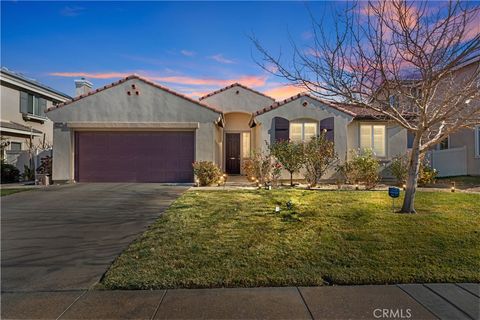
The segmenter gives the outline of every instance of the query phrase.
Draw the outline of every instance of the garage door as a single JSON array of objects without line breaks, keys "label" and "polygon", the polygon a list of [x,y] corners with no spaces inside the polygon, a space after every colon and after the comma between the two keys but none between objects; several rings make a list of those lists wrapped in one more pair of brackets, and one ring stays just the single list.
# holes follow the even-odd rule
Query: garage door
[{"label": "garage door", "polygon": [[192,164],[194,160],[194,132],[162,131],[164,132],[75,132],[75,180],[81,182],[193,182]]}]

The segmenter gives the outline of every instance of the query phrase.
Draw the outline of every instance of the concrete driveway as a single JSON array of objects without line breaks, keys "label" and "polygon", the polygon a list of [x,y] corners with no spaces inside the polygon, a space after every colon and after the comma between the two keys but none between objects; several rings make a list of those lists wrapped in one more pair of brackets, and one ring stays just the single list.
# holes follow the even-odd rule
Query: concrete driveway
[{"label": "concrete driveway", "polygon": [[1,281],[2,292],[13,291],[76,290],[88,288],[97,283],[116,257],[138,236],[179,196],[185,191],[188,187],[167,186],[155,184],[140,184],[117,183],[113,184],[83,184],[56,186],[13,194],[1,198]]}]

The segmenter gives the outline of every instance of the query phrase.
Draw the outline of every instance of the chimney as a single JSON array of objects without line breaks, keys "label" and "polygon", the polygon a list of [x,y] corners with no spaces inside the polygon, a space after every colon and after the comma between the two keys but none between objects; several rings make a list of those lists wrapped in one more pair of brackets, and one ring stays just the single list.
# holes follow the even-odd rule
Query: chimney
[{"label": "chimney", "polygon": [[86,94],[90,92],[92,88],[92,83],[84,78],[82,78],[78,80],[73,81],[75,82],[76,92],[76,96],[78,96]]}]

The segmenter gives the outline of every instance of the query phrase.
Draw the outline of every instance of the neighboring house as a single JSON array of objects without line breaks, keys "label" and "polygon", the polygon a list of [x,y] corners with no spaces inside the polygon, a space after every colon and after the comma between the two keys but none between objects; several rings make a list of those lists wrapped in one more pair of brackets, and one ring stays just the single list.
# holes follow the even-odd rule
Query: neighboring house
[{"label": "neighboring house", "polygon": [[197,101],[135,75],[133,75],[104,87],[77,97],[71,101],[50,108],[47,114],[54,124],[53,181],[106,182],[193,182],[192,162],[204,160],[213,162],[230,174],[243,174],[242,163],[251,156],[252,151],[266,149],[266,144],[278,139],[290,139],[294,141],[305,141],[323,130],[327,130],[327,136],[334,141],[336,150],[342,161],[348,156],[348,149],[372,148],[381,160],[387,161],[396,155],[406,153],[407,131],[370,111],[345,105],[328,103],[305,94],[298,95],[280,102],[259,92],[239,84],[235,84],[211,93]]},{"label": "neighboring house", "polygon": [[53,141],[53,122],[45,116],[45,110],[51,107],[55,104],[70,100],[72,98],[67,95],[17,73],[11,71],[3,67],[0,72],[1,97],[0,132],[2,139],[2,143],[1,158],[7,162],[14,165],[23,173],[24,165],[29,165],[30,158],[29,154],[29,150],[33,149],[40,150],[51,148]]},{"label": "neighboring house", "polygon": [[[438,176],[442,177],[468,175],[480,175],[480,124],[472,129],[466,128],[452,134],[446,139],[439,144],[432,150],[427,155],[430,161],[430,165],[438,171]],[[480,67],[480,55],[458,66],[455,71],[458,78],[471,76],[476,69]],[[480,108],[480,102],[477,100],[471,100],[467,102]],[[478,86],[480,89],[480,82]]]}]

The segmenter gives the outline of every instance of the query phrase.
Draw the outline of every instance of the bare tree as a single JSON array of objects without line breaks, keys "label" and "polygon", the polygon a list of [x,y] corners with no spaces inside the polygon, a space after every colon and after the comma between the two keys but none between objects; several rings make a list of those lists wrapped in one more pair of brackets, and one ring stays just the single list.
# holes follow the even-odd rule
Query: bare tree
[{"label": "bare tree", "polygon": [[[410,157],[406,193],[401,213],[415,213],[414,204],[420,161],[428,150],[457,130],[480,123],[479,85],[480,63],[480,39],[479,4],[471,2],[412,2],[396,0],[375,2],[346,4],[344,10],[335,15],[335,23],[327,29],[325,20],[316,21],[312,17],[313,40],[310,46],[300,47],[292,40],[293,59],[287,63],[282,55],[274,56],[262,46],[258,39],[252,38],[262,58],[257,61],[264,69],[303,87],[313,94],[334,102],[340,101],[376,111],[386,118],[396,122],[414,136]],[[461,67],[468,61],[477,61],[466,68]]]}]

